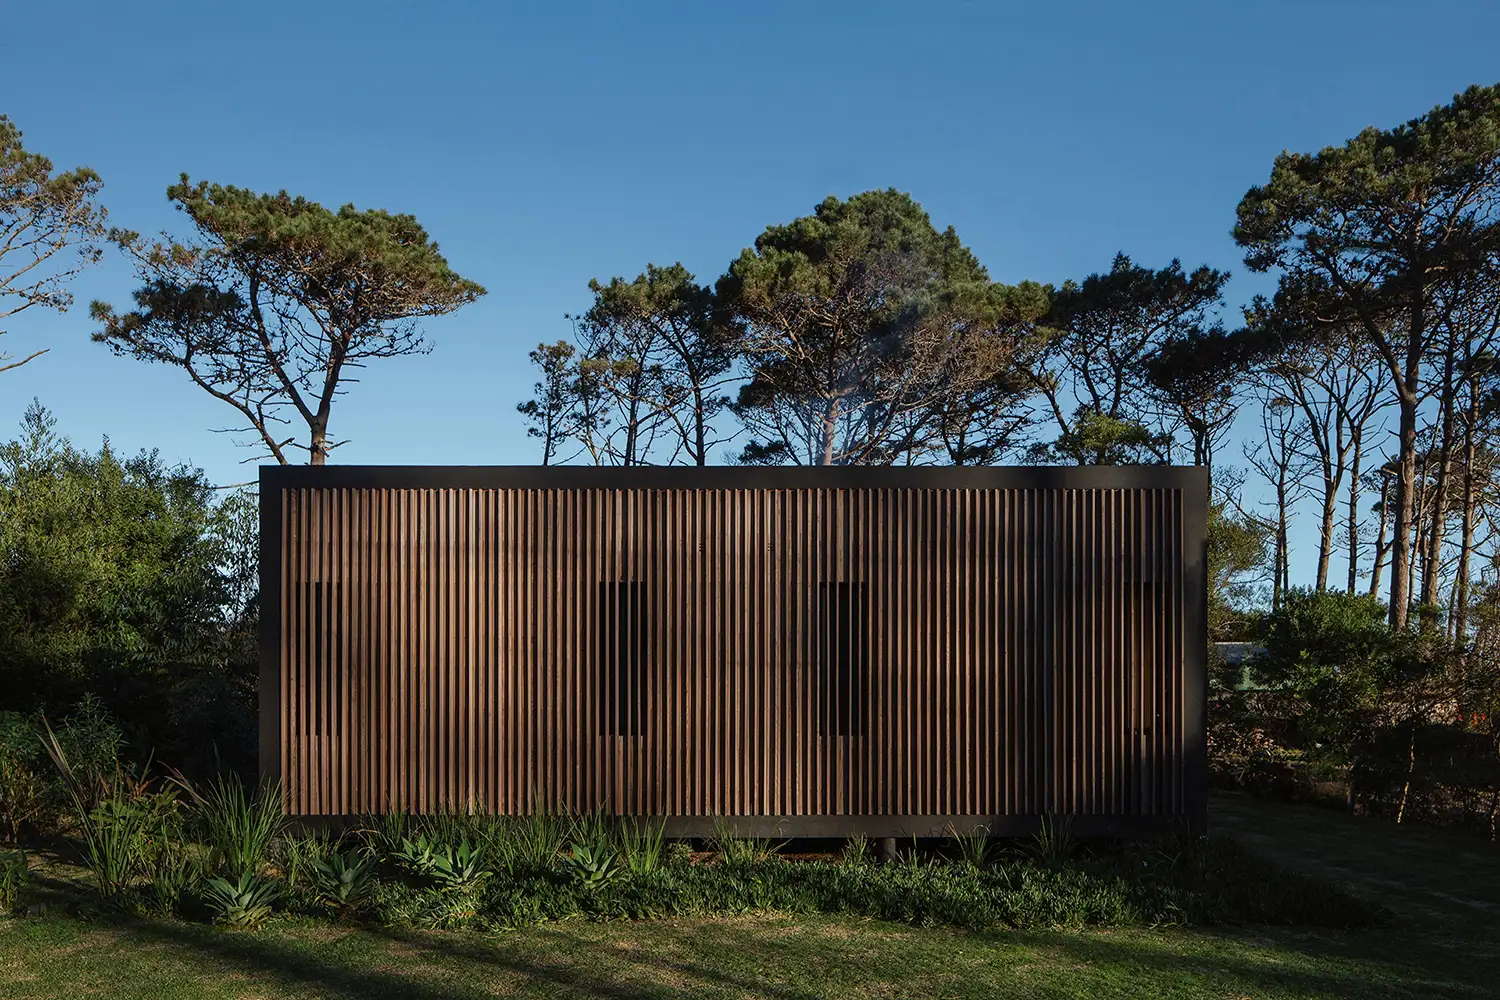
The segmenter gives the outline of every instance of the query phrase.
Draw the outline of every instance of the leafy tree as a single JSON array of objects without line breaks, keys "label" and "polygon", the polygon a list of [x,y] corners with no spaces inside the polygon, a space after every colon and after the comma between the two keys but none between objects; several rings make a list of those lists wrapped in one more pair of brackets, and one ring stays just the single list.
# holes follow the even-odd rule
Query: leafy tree
[{"label": "leafy tree", "polygon": [[585,364],[592,366],[612,404],[613,419],[603,452],[617,464],[639,464],[652,459],[653,443],[664,436],[671,451],[665,461],[707,465],[711,449],[722,443],[714,422],[732,402],[724,391],[733,381],[737,327],[718,305],[713,289],[702,285],[679,262],[665,268],[652,264],[631,282],[615,276],[607,285],[593,279],[589,286],[595,300],[589,310],[577,319]]},{"label": "leafy tree", "polygon": [[[1228,273],[1203,266],[1188,274],[1177,259],[1158,271],[1136,265],[1126,254],[1118,253],[1108,273],[1090,275],[1080,283],[1068,281],[1056,292],[1045,322],[1058,333],[1047,346],[1035,382],[1060,433],[1054,445],[1033,450],[1033,459],[1070,461],[1079,464],[1116,464],[1168,457],[1177,422],[1190,416],[1199,426],[1195,450],[1205,452],[1223,422],[1222,399],[1188,381],[1181,362],[1201,348],[1222,348],[1221,334],[1204,330],[1210,312],[1219,305]],[[1156,387],[1168,404],[1164,411],[1152,412],[1153,395],[1141,391],[1143,384]]]},{"label": "leafy tree", "polygon": [[952,402],[992,389],[1008,367],[1023,362],[1047,297],[1041,286],[993,287],[986,272],[950,227],[940,233],[912,197],[892,189],[824,200],[811,215],[768,228],[732,264],[716,290],[745,326],[741,346],[750,373],[733,410],[754,435],[741,461],[819,464],[889,464],[929,452],[945,423],[952,428]]},{"label": "leafy tree", "polygon": [[1179,424],[1187,431],[1192,450],[1192,463],[1212,469],[1214,456],[1244,398],[1242,391],[1250,358],[1243,341],[1218,326],[1204,328],[1195,326],[1182,329],[1160,344],[1153,353],[1142,360],[1142,370],[1150,390],[1156,395],[1166,425]]},{"label": "leafy tree", "polygon": [[1240,639],[1255,598],[1249,577],[1262,567],[1267,560],[1265,527],[1248,518],[1234,516],[1227,502],[1221,499],[1211,503],[1208,512],[1207,574],[1208,578],[1208,627],[1210,636],[1217,640]]},{"label": "leafy tree", "polygon": [[254,500],[237,494],[222,502],[199,470],[165,466],[154,452],[122,460],[106,443],[95,453],[81,452],[55,434],[53,417],[35,402],[26,412],[21,439],[0,446],[0,710],[62,712],[92,694],[127,725],[139,748],[170,750],[174,762],[187,768],[218,750],[221,756],[242,765],[253,759],[256,515]]},{"label": "leafy tree", "polygon": [[552,465],[561,447],[571,434],[569,421],[576,352],[572,344],[561,340],[553,344],[541,344],[528,355],[532,363],[539,371],[541,377],[534,385],[532,398],[517,405],[517,409],[526,421],[528,436],[540,439],[543,447],[542,466]]},{"label": "leafy tree", "polygon": [[[34,306],[64,312],[73,300],[66,287],[72,276],[101,258],[106,212],[96,201],[102,183],[97,173],[86,167],[55,173],[50,159],[23,148],[22,133],[6,115],[0,115],[0,323]],[[0,353],[0,372],[16,368],[46,352],[43,348],[18,361],[10,361],[11,355]]]},{"label": "leafy tree", "polygon": [[[190,180],[185,173],[167,195],[193,223],[194,235],[184,242],[143,240],[137,233],[113,229],[110,238],[132,258],[142,285],[134,294],[135,309],[121,313],[100,301],[91,310],[100,327],[93,337],[122,355],[181,367],[195,384],[237,409],[273,458],[286,465],[290,446],[306,450],[313,465],[322,465],[338,443],[329,436],[330,407],[357,370],[372,360],[426,352],[417,320],[451,312],[485,293],[483,287],[456,274],[413,216],[345,206],[335,212],[284,191],[273,196]],[[307,444],[280,435],[290,410],[307,426]]]},{"label": "leafy tree", "polygon": [[1493,253],[1500,235],[1494,223],[1500,203],[1500,87],[1472,87],[1446,104],[1391,130],[1368,128],[1344,144],[1312,154],[1284,152],[1276,158],[1268,183],[1250,189],[1240,203],[1234,234],[1252,271],[1282,270],[1286,283],[1326,285],[1341,313],[1329,318],[1356,324],[1380,356],[1399,410],[1398,453],[1389,613],[1393,626],[1404,627],[1412,601],[1409,586],[1412,559],[1418,422],[1424,364],[1445,321],[1439,288],[1479,265]]}]

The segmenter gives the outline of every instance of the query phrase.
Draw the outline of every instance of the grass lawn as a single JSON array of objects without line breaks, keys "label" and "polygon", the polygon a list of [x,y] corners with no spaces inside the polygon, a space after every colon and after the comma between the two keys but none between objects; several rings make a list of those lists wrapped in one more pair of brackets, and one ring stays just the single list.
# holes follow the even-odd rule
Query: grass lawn
[{"label": "grass lawn", "polygon": [[762,997],[784,1000],[824,997],[1340,997],[1492,997],[1500,995],[1500,849],[1418,828],[1399,828],[1314,809],[1221,798],[1214,802],[1214,824],[1285,862],[1336,877],[1397,912],[1391,927],[1355,932],[1304,932],[1265,928],[1212,933],[1183,931],[972,933],[882,923],[764,916],[712,920],[611,923],[566,922],[489,936],[468,933],[342,928],[284,921],[250,934],[176,922],[87,923],[66,915],[56,881],[38,886],[42,913],[0,922],[0,998],[388,997],[421,1000],[474,997]]}]

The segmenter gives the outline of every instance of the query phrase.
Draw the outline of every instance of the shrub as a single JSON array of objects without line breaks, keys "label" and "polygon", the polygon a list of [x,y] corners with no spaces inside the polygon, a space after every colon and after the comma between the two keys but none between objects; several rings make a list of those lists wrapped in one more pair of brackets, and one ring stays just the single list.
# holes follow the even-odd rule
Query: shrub
[{"label": "shrub", "polygon": [[320,898],[341,914],[357,908],[365,902],[373,885],[373,861],[368,858],[363,858],[353,851],[342,852],[332,851],[325,859],[315,862],[316,882]]},{"label": "shrub", "polygon": [[724,863],[733,865],[742,864],[749,864],[762,861],[774,854],[777,849],[768,838],[741,837],[736,829],[726,820],[720,818],[715,820],[715,832],[710,841],[710,845]]},{"label": "shrub", "polygon": [[30,880],[29,862],[24,852],[18,851],[0,851],[0,913],[10,912],[15,906],[20,893]]},{"label": "shrub", "polygon": [[204,889],[203,898],[217,921],[238,929],[256,929],[270,917],[279,892],[274,882],[253,872],[245,871],[234,883],[218,876],[210,879]]},{"label": "shrub", "polygon": [[270,846],[285,824],[278,789],[274,786],[262,787],[252,796],[237,777],[218,776],[209,783],[206,791],[202,792],[179,774],[173,779],[193,800],[200,829],[210,849],[212,866],[222,874],[256,872],[267,857]]},{"label": "shrub", "polygon": [[621,837],[622,853],[626,863],[633,873],[642,874],[655,870],[662,863],[664,840],[664,822],[651,824],[630,816],[621,826]]}]

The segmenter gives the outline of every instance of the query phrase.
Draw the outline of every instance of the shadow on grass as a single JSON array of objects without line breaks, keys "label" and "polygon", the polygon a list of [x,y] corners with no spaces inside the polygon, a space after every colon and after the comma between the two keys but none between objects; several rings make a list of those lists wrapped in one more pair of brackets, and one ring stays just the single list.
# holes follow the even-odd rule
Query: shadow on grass
[{"label": "shadow on grass", "polygon": [[365,928],[322,940],[310,939],[294,928],[259,934],[232,933],[194,924],[135,922],[124,933],[136,944],[169,946],[181,956],[229,969],[290,995],[338,998],[392,997],[401,1000],[441,1000],[498,994],[617,998],[680,998],[724,995],[796,1000],[865,994],[877,986],[923,996],[943,979],[943,996],[1029,995],[1038,997],[1135,996],[1325,997],[1351,1000],[1392,995],[1472,1000],[1492,995],[1493,984],[1475,964],[1445,964],[1419,955],[1399,958],[1400,933],[1299,935],[1280,931],[1249,937],[1178,932],[969,934],[882,924],[841,925],[780,923],[771,929],[736,922],[704,922],[685,925],[613,928],[576,933],[564,925],[543,926],[490,939],[467,933]]},{"label": "shadow on grass", "polygon": [[618,1000],[666,1000],[726,993],[789,1000],[815,1000],[825,994],[773,989],[757,979],[728,974],[703,964],[661,961],[643,948],[626,949],[606,943],[588,942],[595,954],[580,954],[580,942],[550,942],[543,948],[573,960],[551,959],[532,948],[518,947],[512,938],[487,939],[459,932],[434,932],[380,928],[350,928],[350,932],[377,945],[343,953],[331,942],[293,944],[280,935],[228,932],[212,927],[171,922],[138,921],[122,929],[136,942],[189,951],[220,966],[227,964],[256,981],[296,996],[437,1000],[501,994],[614,998]]}]

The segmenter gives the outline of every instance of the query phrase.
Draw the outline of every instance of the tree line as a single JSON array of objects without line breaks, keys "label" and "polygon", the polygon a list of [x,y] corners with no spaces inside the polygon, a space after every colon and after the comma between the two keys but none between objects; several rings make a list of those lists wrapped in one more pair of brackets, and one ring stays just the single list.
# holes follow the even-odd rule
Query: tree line
[{"label": "tree line", "polygon": [[[807,216],[767,227],[713,282],[700,281],[679,264],[647,266],[637,277],[590,282],[591,305],[572,319],[574,335],[530,353],[540,378],[520,410],[545,462],[578,461],[620,465],[709,462],[912,465],[1191,463],[1211,468],[1216,510],[1234,529],[1265,537],[1270,605],[1279,606],[1292,581],[1289,527],[1295,510],[1311,505],[1318,527],[1313,587],[1386,596],[1390,624],[1401,630],[1412,613],[1458,638],[1472,630],[1471,607],[1495,561],[1493,455],[1499,401],[1495,351],[1500,299],[1500,87],[1473,87],[1420,117],[1311,153],[1282,153],[1237,206],[1232,231],[1249,270],[1274,274],[1276,290],[1230,311],[1224,297],[1228,271],[1173,260],[1157,268],[1118,253],[1106,270],[1058,283],[994,281],[952,228],[938,230],[911,196],[890,189],[825,200]],[[1232,569],[1254,545],[1241,536],[1225,549]],[[1238,429],[1240,454],[1224,453]]]},{"label": "tree line", "polygon": [[[537,382],[518,410],[544,464],[1095,464],[1194,463],[1211,469],[1211,625],[1227,638],[1263,593],[1274,612],[1294,598],[1290,525],[1299,511],[1314,511],[1313,592],[1383,600],[1388,627],[1490,662],[1499,602],[1495,459],[1500,396],[1500,86],[1471,88],[1420,116],[1311,152],[1283,152],[1226,218],[1247,269],[1274,277],[1274,290],[1233,307],[1225,298],[1229,272],[1207,263],[1139,262],[1123,252],[1094,274],[1062,281],[997,282],[951,226],[940,230],[912,196],[889,188],[822,200],[808,215],[768,226],[715,277],[702,280],[680,264],[646,264],[637,276],[589,281],[587,307],[567,317],[572,335],[530,351]],[[112,249],[132,266],[137,285],[128,303],[91,303],[92,337],[122,357],[169,365],[230,408],[252,446],[275,461],[323,464],[340,445],[334,406],[370,362],[426,352],[423,321],[478,300],[485,288],[457,273],[414,216],[180,178],[166,193],[183,217],[178,232],[149,237],[110,224],[94,170],[59,171],[0,116],[0,320],[70,306],[69,279]],[[45,351],[0,361],[10,383]]]}]

